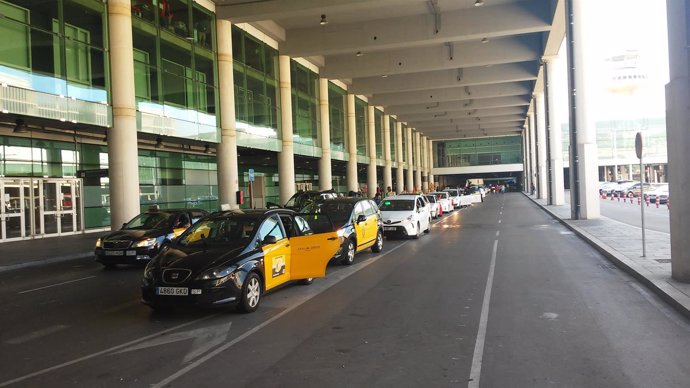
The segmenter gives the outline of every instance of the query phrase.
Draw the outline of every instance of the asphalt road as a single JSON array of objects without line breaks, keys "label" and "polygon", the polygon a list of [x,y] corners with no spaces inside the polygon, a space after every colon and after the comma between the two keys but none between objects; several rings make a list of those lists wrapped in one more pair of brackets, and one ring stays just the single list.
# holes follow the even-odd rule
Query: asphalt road
[{"label": "asphalt road", "polygon": [[0,273],[0,386],[35,387],[242,387],[352,387],[373,386],[392,387],[447,386],[478,387],[688,387],[687,353],[690,348],[690,322],[663,304],[521,194],[492,195],[482,205],[451,214],[433,226],[431,233],[416,240],[386,241],[382,254],[360,253],[352,267],[330,266],[327,277],[309,286],[290,285],[267,295],[257,313],[246,315],[226,311],[183,310],[157,315],[139,303],[140,268],[106,271],[87,260]]}]

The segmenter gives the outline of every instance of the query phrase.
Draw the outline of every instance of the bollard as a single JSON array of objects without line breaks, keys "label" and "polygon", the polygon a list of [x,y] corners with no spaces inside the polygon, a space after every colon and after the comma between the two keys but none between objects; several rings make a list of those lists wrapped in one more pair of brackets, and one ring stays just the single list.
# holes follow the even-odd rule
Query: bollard
[{"label": "bollard", "polygon": [[611,201],[614,201],[614,196],[612,192],[611,197]]},{"label": "bollard", "polygon": [[621,199],[619,194],[617,193],[615,193],[616,198],[617,196],[618,202],[620,202],[620,198]]},{"label": "bollard", "polygon": [[645,199],[646,205],[648,208],[650,204],[650,199],[648,195]]},{"label": "bollard", "polygon": [[668,198],[667,201],[667,209],[671,210],[670,209],[670,198]]},{"label": "bollard", "polygon": [[660,201],[658,197],[657,197],[655,201],[656,206],[657,210],[659,207],[659,203]]},{"label": "bollard", "polygon": [[[638,205],[641,205],[641,196],[638,196]],[[632,198],[631,199],[632,201]]]}]

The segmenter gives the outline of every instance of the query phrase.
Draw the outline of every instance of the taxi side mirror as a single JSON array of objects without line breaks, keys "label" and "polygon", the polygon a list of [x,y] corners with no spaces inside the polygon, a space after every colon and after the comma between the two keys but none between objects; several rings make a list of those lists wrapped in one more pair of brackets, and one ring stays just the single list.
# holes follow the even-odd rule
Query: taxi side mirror
[{"label": "taxi side mirror", "polygon": [[275,236],[271,235],[267,236],[262,240],[262,245],[267,245],[274,244],[277,242],[277,238]]},{"label": "taxi side mirror", "polygon": [[366,221],[366,216],[361,214],[357,217],[356,223],[360,223]]},{"label": "taxi side mirror", "polygon": [[127,223],[123,223],[121,229],[124,229],[126,227]]}]

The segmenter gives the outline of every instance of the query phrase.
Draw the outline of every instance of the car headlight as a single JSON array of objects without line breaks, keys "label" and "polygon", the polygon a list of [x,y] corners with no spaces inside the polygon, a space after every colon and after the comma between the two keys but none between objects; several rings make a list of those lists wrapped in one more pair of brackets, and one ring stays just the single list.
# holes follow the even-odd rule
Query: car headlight
[{"label": "car headlight", "polygon": [[226,277],[236,270],[238,268],[234,266],[214,268],[205,271],[195,278],[198,280],[211,280],[220,279]]},{"label": "car headlight", "polygon": [[155,238],[148,238],[138,241],[133,244],[133,247],[138,248],[147,248],[151,247],[155,245],[157,241]]},{"label": "car headlight", "polygon": [[97,248],[101,248],[102,246],[102,238],[98,238],[96,241],[95,247]]},{"label": "car headlight", "polygon": [[343,229],[338,229],[337,232],[337,236],[340,237],[344,237],[345,233],[345,230]]},{"label": "car headlight", "polygon": [[151,280],[155,277],[153,275],[154,271],[154,267],[153,260],[146,265],[144,272],[144,278],[148,280]]}]

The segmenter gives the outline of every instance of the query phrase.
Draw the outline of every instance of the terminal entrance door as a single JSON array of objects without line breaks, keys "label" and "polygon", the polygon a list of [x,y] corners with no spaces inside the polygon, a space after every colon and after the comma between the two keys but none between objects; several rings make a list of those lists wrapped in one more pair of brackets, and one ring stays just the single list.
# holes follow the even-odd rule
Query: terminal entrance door
[{"label": "terminal entrance door", "polygon": [[0,210],[0,242],[72,234],[79,232],[83,229],[81,203],[81,180],[76,178],[58,179],[34,178],[0,178],[0,195],[4,204]]}]

